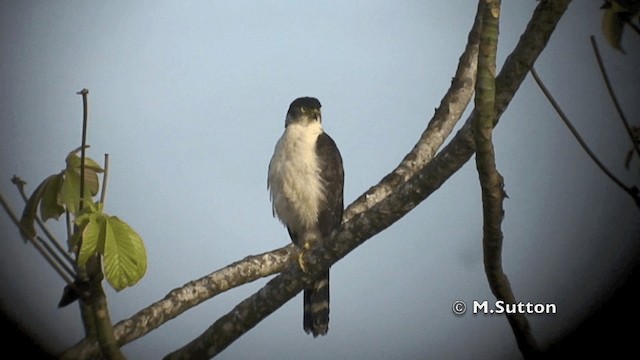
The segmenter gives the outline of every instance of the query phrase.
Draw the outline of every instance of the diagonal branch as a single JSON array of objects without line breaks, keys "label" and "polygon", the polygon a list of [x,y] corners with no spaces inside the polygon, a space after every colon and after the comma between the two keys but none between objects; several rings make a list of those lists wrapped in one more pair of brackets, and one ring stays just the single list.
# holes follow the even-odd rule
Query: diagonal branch
[{"label": "diagonal branch", "polygon": [[[64,267],[67,272],[73,277],[75,277],[75,270],[71,267],[75,267],[75,263],[73,259],[68,254],[65,249],[61,246],[59,242],[56,238],[50,231],[44,222],[40,218],[39,216],[35,216],[36,222],[45,235],[47,239],[55,249],[56,257],[61,256],[66,262],[60,260],[60,266]],[[20,195],[26,204],[28,201],[28,197],[25,191],[25,186],[26,182],[16,175],[14,175],[11,180],[11,181],[17,188]]]},{"label": "diagonal branch", "polygon": [[[190,282],[179,288],[174,289],[163,298],[135,314],[131,318],[118,322],[114,327],[114,333],[120,347],[141,337],[184,312],[221,293],[230,289],[282,271],[288,263],[293,249],[293,244],[261,254],[250,256],[227,266],[199,279]],[[85,338],[59,356],[63,359],[82,359],[93,358],[99,351],[97,344]]]},{"label": "diagonal branch", "polygon": [[634,23],[631,19],[624,19],[625,23],[631,27],[635,32],[638,35],[640,35],[640,27]]},{"label": "diagonal branch", "polygon": [[[420,171],[388,196],[365,211],[356,214],[347,222],[332,237],[305,253],[305,257],[318,259],[315,263],[304,258],[304,263],[315,265],[308,268],[308,276],[313,277],[346,255],[371,237],[389,226],[410,211],[434,191],[467,161],[474,152],[473,138],[470,124],[476,116],[474,114],[449,145]],[[239,304],[230,312],[221,318],[202,334],[184,347],[167,356],[167,359],[178,359],[187,357],[191,359],[204,359],[212,357],[224,349],[239,337],[303,289],[305,282],[305,274],[301,274],[296,266],[292,266],[271,281],[259,291]],[[546,44],[557,23],[571,1],[544,1],[539,4],[525,33],[505,65],[499,77],[497,87],[500,91],[496,97],[496,123],[500,114],[504,111],[532,65]]]},{"label": "diagonal branch", "polygon": [[640,155],[640,144],[636,140],[632,130],[619,102],[612,85],[606,70],[596,41],[594,36],[592,35],[590,39],[596,58],[598,65],[609,94],[615,107],[618,114],[622,122],[636,152],[639,157]]},{"label": "diagonal branch", "polygon": [[[39,236],[29,236],[27,231],[22,230],[29,241],[34,245],[37,250],[69,286],[73,286],[74,278],[68,272],[68,268],[64,266],[64,262],[57,256],[55,251],[49,247],[45,241]],[[9,217],[19,230],[23,228],[18,218],[2,195],[0,193],[0,204]]]},{"label": "diagonal branch", "polygon": [[[440,105],[418,143],[398,167],[379,184],[364,194],[345,210],[345,221],[375,204],[374,199],[382,199],[393,191],[399,183],[404,182],[412,176],[432,158],[434,154],[448,136],[470,101],[474,86],[481,17],[477,14],[466,48],[460,59],[458,67],[450,88],[443,98]],[[227,289],[215,292],[219,279],[212,281],[214,275],[220,272],[216,272],[199,280],[187,284],[182,288],[173,291],[163,299],[142,310],[131,318],[115,325],[115,332],[120,344],[125,344],[142,336],[189,309]],[[280,261],[290,256],[291,245],[272,252],[248,258],[228,267],[245,266],[247,259],[254,260],[261,256],[274,256]],[[85,339],[66,351],[64,354],[79,353],[94,354],[95,346]],[[179,290],[180,298],[184,298],[184,294],[194,294],[192,283],[201,283],[204,292],[198,292],[191,301],[182,303],[178,306],[173,306]],[[247,278],[247,282],[281,271],[281,269],[255,278]],[[246,282],[234,282],[229,288],[241,285]],[[286,256],[282,257],[277,253],[286,249]]]},{"label": "diagonal branch", "polygon": [[630,187],[626,185],[611,172],[600,160],[593,152],[580,135],[553,96],[544,84],[535,70],[535,68],[531,68],[531,73],[535,81],[545,96],[561,119],[586,153],[603,172],[617,185],[631,196],[635,202],[636,206],[640,208],[640,195],[637,187]]},{"label": "diagonal branch", "polygon": [[[429,162],[397,187],[391,195],[368,207],[365,194],[359,198],[346,209],[343,226],[326,244],[332,254],[344,256],[366,240],[389,226],[416,206],[437,189],[468,161],[475,151],[471,126],[475,114],[472,114],[463,127],[446,147]],[[526,76],[530,68],[546,45],[558,22],[566,10],[571,0],[540,1],[518,45],[507,59],[496,81],[496,121],[506,108]],[[232,329],[236,327],[232,314],[243,315],[242,319],[247,319],[246,311],[265,315],[251,316],[254,321],[259,321],[260,316],[265,316],[272,312],[279,306],[277,302],[260,306],[251,306],[259,296],[255,294],[231,311],[225,318],[231,319],[228,326],[222,329]],[[90,358],[96,351],[87,350],[96,345],[83,341],[67,351],[64,355],[75,353],[82,356],[69,356],[64,358]],[[121,321],[115,329],[120,345],[129,341],[119,341],[136,330],[146,331],[143,323],[136,321],[131,328],[123,329]],[[309,256],[317,256],[330,255],[321,248],[315,248],[305,253]],[[279,285],[269,282],[260,292],[269,293]],[[377,198],[380,184],[366,192]],[[229,345],[234,339],[226,339],[227,344],[216,344],[220,350]],[[161,323],[169,315],[163,313]],[[247,324],[250,328],[256,324]],[[297,293],[301,289],[293,289]],[[353,209],[367,209],[355,211]],[[295,271],[291,270],[288,276]]]},{"label": "diagonal branch", "polygon": [[414,175],[430,161],[449,135],[456,124],[459,120],[470,101],[473,93],[476,79],[475,75],[477,66],[478,45],[481,28],[481,12],[477,11],[473,25],[468,36],[468,41],[465,49],[459,60],[458,66],[450,87],[442,99],[427,127],[414,147],[404,158],[398,166],[375,186],[371,188],[363,194],[350,206],[345,211],[344,218],[347,222],[355,215],[365,211],[391,193],[401,184],[405,182]]}]

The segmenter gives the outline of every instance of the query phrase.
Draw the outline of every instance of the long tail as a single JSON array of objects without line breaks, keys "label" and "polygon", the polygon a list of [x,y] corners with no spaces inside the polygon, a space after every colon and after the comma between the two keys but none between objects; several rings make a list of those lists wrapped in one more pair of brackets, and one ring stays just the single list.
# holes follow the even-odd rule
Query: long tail
[{"label": "long tail", "polygon": [[327,271],[326,275],[317,280],[310,288],[304,290],[304,304],[303,327],[306,333],[310,333],[315,337],[322,335],[326,335],[328,331],[329,321],[329,299],[330,295],[329,288],[329,271]]}]

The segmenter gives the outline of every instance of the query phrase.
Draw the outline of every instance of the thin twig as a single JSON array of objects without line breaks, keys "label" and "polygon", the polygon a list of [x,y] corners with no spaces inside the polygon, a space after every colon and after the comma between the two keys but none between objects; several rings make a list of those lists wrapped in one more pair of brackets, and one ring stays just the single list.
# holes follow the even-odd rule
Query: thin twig
[{"label": "thin twig", "polygon": [[73,269],[71,265],[67,264],[64,259],[60,256],[59,252],[54,249],[40,236],[36,236],[36,238],[41,244],[47,252],[60,267],[68,274],[70,278],[75,278],[76,276],[75,270]]},{"label": "thin twig", "polygon": [[[71,257],[60,244],[56,237],[51,233],[44,222],[37,216],[35,217],[36,222],[40,228],[44,233],[49,242],[54,246],[58,253],[57,257],[61,256],[68,263],[65,265],[61,260],[61,266],[65,266],[70,266],[75,269],[75,262]],[[11,181],[15,184],[18,189],[19,193],[24,201],[28,203],[28,198],[25,191],[24,186],[27,183],[19,177],[14,175]],[[75,277],[75,270],[70,274]]]},{"label": "thin twig", "polygon": [[633,146],[638,156],[640,156],[640,145],[636,140],[633,133],[632,129],[626,117],[618,100],[604,65],[595,37],[591,34],[590,38],[593,49],[596,56],[597,61],[599,68],[604,80],[610,96],[613,102],[617,112],[625,128]]},{"label": "thin twig", "polygon": [[631,27],[636,33],[638,35],[640,35],[640,27],[634,23],[631,19],[624,19],[625,23]]},{"label": "thin twig", "polygon": [[[68,209],[65,209],[65,221],[67,237],[67,244],[72,244],[71,239],[73,234],[72,231],[72,223],[70,213]],[[72,251],[76,251],[73,249],[69,250]]]},{"label": "thin twig", "polygon": [[535,81],[556,112],[583,149],[599,168],[617,185],[631,196],[635,201],[637,206],[640,207],[640,196],[636,187],[629,187],[616,177],[598,158],[593,152],[582,138],[562,109],[540,78],[534,67],[531,68],[531,73]]},{"label": "thin twig", "polygon": [[[63,267],[52,256],[46,249],[44,245],[44,240],[38,236],[28,236],[28,234],[25,230],[25,235],[30,242],[34,245],[37,250],[70,287],[74,287],[73,278],[70,278]],[[0,193],[0,203],[15,225],[21,230],[22,227],[18,218],[12,210],[9,205],[5,200],[3,196]]]},{"label": "thin twig", "polygon": [[80,177],[80,201],[78,211],[82,210],[84,204],[85,175],[86,144],[87,133],[88,117],[88,101],[87,97],[88,93],[88,89],[85,88],[76,93],[82,96],[83,104],[83,120],[82,127],[81,150]]},{"label": "thin twig", "polygon": [[104,205],[106,198],[106,193],[108,177],[109,167],[109,154],[104,154],[104,164],[103,181],[101,190],[100,203]]}]

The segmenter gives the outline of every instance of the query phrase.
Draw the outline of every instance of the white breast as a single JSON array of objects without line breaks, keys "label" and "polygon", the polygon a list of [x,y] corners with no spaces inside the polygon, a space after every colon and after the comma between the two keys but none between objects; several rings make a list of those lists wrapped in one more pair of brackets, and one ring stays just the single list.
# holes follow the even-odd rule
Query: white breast
[{"label": "white breast", "polygon": [[317,137],[322,133],[322,127],[318,121],[308,125],[296,124],[290,124],[276,145],[274,154],[269,165],[268,182],[274,213],[283,223],[294,231],[300,233],[317,224],[319,207],[324,198],[324,190],[320,175],[320,171],[315,150]]}]

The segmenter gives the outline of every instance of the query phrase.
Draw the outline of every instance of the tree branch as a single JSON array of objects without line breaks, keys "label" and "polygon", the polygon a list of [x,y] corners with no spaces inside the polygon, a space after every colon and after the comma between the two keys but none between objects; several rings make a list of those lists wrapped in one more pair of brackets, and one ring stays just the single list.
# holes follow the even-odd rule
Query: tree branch
[{"label": "tree branch", "polygon": [[640,145],[636,140],[632,130],[619,102],[616,95],[607,73],[596,41],[594,36],[592,35],[590,39],[597,61],[598,65],[609,94],[613,102],[617,112],[620,118],[631,141],[632,145],[636,152],[640,158]]},{"label": "tree branch", "polygon": [[[104,278],[102,271],[102,263],[100,255],[96,255],[86,263],[86,275],[88,276],[89,290],[89,296],[81,298],[81,309],[83,321],[89,319],[90,323],[84,324],[88,334],[93,332],[92,326],[94,326],[101,352],[108,360],[124,360],[125,358],[120,349],[114,335],[112,323],[109,314],[107,299],[102,286],[102,281]],[[87,199],[85,199],[85,178],[88,118],[88,91],[86,88],[76,93],[82,96],[83,106],[83,113],[81,147],[80,176],[80,200],[76,217],[81,212]],[[79,235],[79,244],[81,247],[82,241],[82,234]],[[74,232],[80,231],[78,226],[74,226]],[[82,271],[77,275],[83,276]],[[85,314],[85,312],[90,312],[90,314]]]},{"label": "tree branch", "polygon": [[[343,223],[339,231],[309,251],[305,252],[304,264],[310,264],[307,274],[301,274],[294,265],[279,275],[259,291],[239,304],[230,312],[217,321],[201,335],[182,348],[167,356],[167,360],[188,357],[192,359],[209,358],[220,352],[233,341],[303,289],[305,282],[305,275],[312,277],[343,257],[369,238],[388,227],[415,207],[436,189],[468,160],[474,150],[469,121],[444,150],[414,176],[404,183],[394,192],[365,211],[354,215],[350,220]],[[556,25],[570,1],[542,1],[534,13],[533,17],[519,43],[503,68],[497,88],[503,92],[498,94],[496,120],[506,107],[547,42]]]},{"label": "tree branch", "polygon": [[[75,262],[62,246],[60,244],[56,237],[50,232],[45,223],[41,220],[39,216],[35,216],[36,222],[45,235],[47,239],[55,249],[55,251],[52,250],[52,255],[60,257],[65,260],[58,263],[67,271],[70,276],[75,277]],[[14,175],[11,180],[11,181],[17,188],[20,195],[26,204],[28,201],[28,197],[24,189],[26,182],[16,175]]]},{"label": "tree branch", "polygon": [[80,176],[80,202],[78,208],[78,213],[82,210],[86,199],[84,199],[85,193],[85,165],[86,157],[87,137],[88,115],[88,89],[83,89],[76,93],[82,96],[83,104],[83,117],[82,126],[81,149]]},{"label": "tree branch", "polygon": [[99,202],[104,205],[105,204],[107,187],[109,171],[109,154],[104,154],[104,165],[103,180],[101,189],[101,193]]},{"label": "tree branch", "polygon": [[[36,249],[69,286],[74,286],[72,275],[68,274],[68,268],[64,266],[64,262],[58,257],[56,255],[55,251],[48,246],[44,240],[39,236],[30,236],[26,230],[22,230],[28,241],[32,243]],[[19,220],[2,195],[0,193],[0,204],[9,217],[18,229],[22,229],[22,227]]]},{"label": "tree branch", "polygon": [[544,84],[535,70],[535,68],[531,68],[531,73],[535,81],[541,90],[556,112],[583,149],[592,160],[613,182],[630,195],[635,202],[636,206],[640,208],[640,195],[637,187],[629,187],[626,185],[611,172],[599,159],[582,138],[553,96]]},{"label": "tree branch", "polygon": [[[503,202],[505,195],[503,178],[497,169],[492,139],[495,114],[495,87],[496,57],[499,28],[500,0],[483,0],[485,5],[478,63],[478,79],[476,85],[476,92],[475,103],[477,115],[474,122],[474,136],[476,148],[476,164],[482,192],[483,216],[483,248],[485,272],[491,289],[496,299],[511,303],[516,303],[515,298],[508,279],[502,268],[502,251],[503,235],[501,227],[504,216]],[[527,319],[524,314],[507,314],[507,318],[511,326],[519,347],[525,358],[529,358],[538,353],[537,345],[532,333]]]},{"label": "tree branch", "polygon": [[103,276],[100,256],[95,256],[87,262],[87,267],[90,267],[89,292],[89,297],[80,299],[86,304],[92,313],[99,346],[103,356],[107,359],[112,360],[124,360],[125,358],[120,349],[115,336],[109,312],[106,294],[104,292],[102,285]]},{"label": "tree branch", "polygon": [[[398,167],[379,184],[371,189],[346,209],[344,218],[347,220],[376,203],[372,199],[381,199],[392,192],[398,182],[405,181],[430,160],[449,134],[464,111],[471,98],[475,81],[475,76],[481,17],[478,13],[469,36],[469,41],[461,58],[451,86],[418,143]],[[116,336],[123,334],[119,339],[120,344],[125,344],[142,336],[185,311],[189,309],[227,289],[198,294],[191,302],[183,303],[179,306],[168,306],[174,303],[176,291],[181,289],[180,293],[192,293],[192,282],[179,289],[174,290],[162,300],[141,311],[129,319],[119,323],[115,327]],[[65,356],[69,354],[84,354],[91,355],[95,354],[96,346],[86,339],[64,352],[65,358],[78,358],[85,355],[75,355]],[[228,267],[242,266],[245,261],[253,261],[259,257],[274,256],[280,260],[287,260],[291,251],[291,245],[272,252],[248,258]],[[194,282],[200,282],[204,279],[209,290],[214,289],[218,281],[210,281],[219,271]],[[253,278],[248,278],[246,282],[283,270],[282,269]],[[276,253],[286,249],[286,259]],[[241,285],[245,282],[236,282],[229,288]],[[166,316],[157,316],[161,308]],[[279,266],[284,267],[285,262],[281,262]]]},{"label": "tree branch", "polygon": [[[321,258],[333,254],[337,257],[346,255],[366,240],[389,226],[407,213],[437,189],[469,160],[475,149],[471,124],[476,114],[472,114],[463,127],[446,147],[429,162],[397,187],[390,195],[370,206],[367,205],[367,194],[377,198],[382,182],[359,198],[346,209],[341,229],[324,244],[330,252],[318,247],[304,253],[309,257]],[[496,80],[496,121],[506,108],[534,62],[546,45],[559,20],[566,10],[570,0],[542,1],[538,5],[528,25],[517,46],[507,60]],[[250,318],[256,321],[274,311],[279,307],[278,303],[292,291],[299,292],[302,279],[293,280],[293,290],[281,290],[282,279],[294,275],[295,270],[290,270],[275,278],[256,294],[241,303],[222,319],[233,319],[233,314],[237,312],[237,320]],[[84,350],[96,345],[82,341],[64,354],[69,354],[71,350],[83,356],[65,358],[86,358],[96,352]],[[266,293],[272,294],[277,289],[288,292],[280,300],[269,303],[266,299],[259,303]],[[127,334],[119,333],[119,329],[123,329],[120,322],[116,327],[116,336],[119,340],[137,330],[145,331],[140,324],[135,324],[133,328],[127,329]],[[219,352],[235,340],[226,336],[224,344],[220,343],[216,344]],[[172,317],[170,312],[158,314],[160,324]],[[228,326],[221,329],[237,329],[232,320]],[[208,286],[216,286],[212,281]],[[256,324],[246,324],[250,328]],[[182,291],[182,289],[177,289],[171,292]]]},{"label": "tree branch", "polygon": [[365,211],[383,199],[391,193],[400,185],[413,176],[430,161],[449,135],[456,124],[459,120],[471,99],[475,87],[479,37],[482,23],[480,11],[477,11],[473,25],[468,36],[468,41],[465,49],[459,60],[458,66],[450,87],[442,99],[427,127],[414,147],[394,170],[379,182],[376,186],[372,187],[358,198],[345,211],[344,218],[347,222],[354,216]]},{"label": "tree branch", "polygon": [[[249,256],[201,278],[190,282],[169,292],[163,299],[156,302],[135,314],[131,318],[121,321],[114,326],[114,334],[120,346],[139,338],[186,311],[223,292],[233,288],[282,271],[288,263],[294,246],[290,244],[284,247],[258,255]],[[83,359],[92,358],[99,354],[97,343],[85,338],[59,356],[63,359]]]}]

